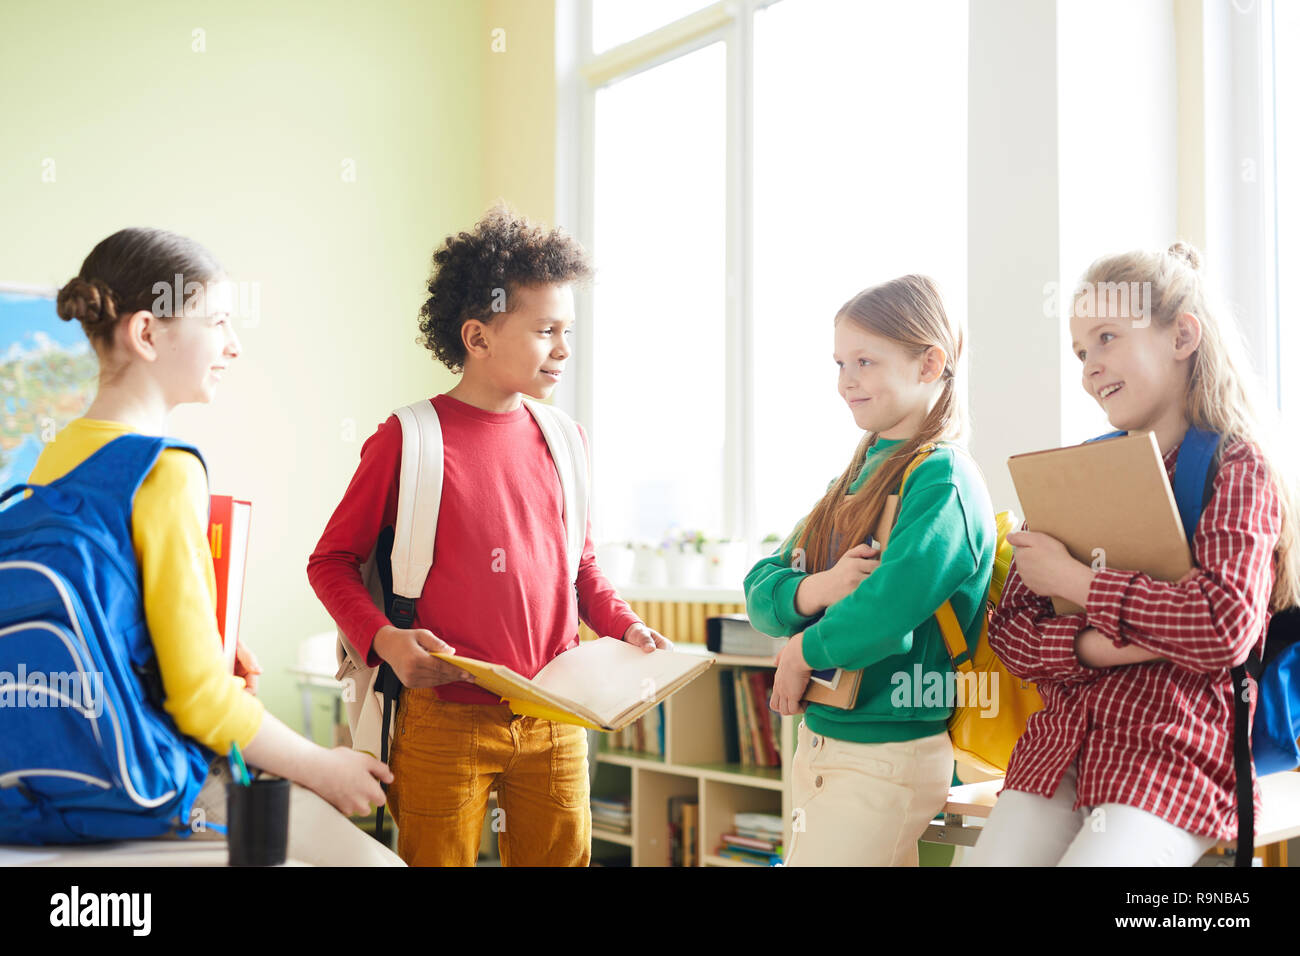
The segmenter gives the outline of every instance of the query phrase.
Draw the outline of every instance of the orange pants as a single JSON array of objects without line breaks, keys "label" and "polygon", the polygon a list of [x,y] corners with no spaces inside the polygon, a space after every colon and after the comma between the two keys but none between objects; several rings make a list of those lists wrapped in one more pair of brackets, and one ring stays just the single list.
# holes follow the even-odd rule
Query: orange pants
[{"label": "orange pants", "polygon": [[395,778],[388,790],[388,806],[398,829],[398,855],[410,866],[473,866],[476,861],[490,791],[496,790],[498,805],[490,824],[497,833],[503,866],[587,866],[591,858],[591,829],[586,731],[581,727],[513,714],[507,704],[469,704],[438,700],[434,689],[404,689],[399,705],[390,765]]}]

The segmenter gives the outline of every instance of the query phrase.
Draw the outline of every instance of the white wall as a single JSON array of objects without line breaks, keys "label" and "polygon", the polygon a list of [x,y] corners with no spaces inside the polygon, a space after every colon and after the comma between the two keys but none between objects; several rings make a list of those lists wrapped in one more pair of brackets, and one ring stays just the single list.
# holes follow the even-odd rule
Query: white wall
[{"label": "white wall", "polygon": [[1083,393],[1061,302],[1093,258],[1137,247],[1164,248],[1177,237],[1177,87],[1172,0],[1134,3],[1123,0],[972,0],[970,49],[969,302],[973,452],[985,473],[996,509],[1018,506],[1005,460],[1013,454],[1081,440],[1108,428],[1099,410]]}]

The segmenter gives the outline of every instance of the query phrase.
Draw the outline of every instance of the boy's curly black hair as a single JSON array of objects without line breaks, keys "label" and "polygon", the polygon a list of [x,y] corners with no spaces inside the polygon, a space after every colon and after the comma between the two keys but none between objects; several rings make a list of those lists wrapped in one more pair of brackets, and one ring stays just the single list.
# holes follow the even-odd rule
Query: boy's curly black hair
[{"label": "boy's curly black hair", "polygon": [[502,203],[490,209],[472,231],[448,237],[432,256],[433,267],[427,286],[429,296],[420,312],[420,342],[454,373],[463,370],[466,353],[461,337],[462,325],[469,319],[489,321],[500,313],[491,308],[504,292],[507,312],[517,286],[587,281],[594,271],[582,245],[560,229],[546,230],[515,214]]}]

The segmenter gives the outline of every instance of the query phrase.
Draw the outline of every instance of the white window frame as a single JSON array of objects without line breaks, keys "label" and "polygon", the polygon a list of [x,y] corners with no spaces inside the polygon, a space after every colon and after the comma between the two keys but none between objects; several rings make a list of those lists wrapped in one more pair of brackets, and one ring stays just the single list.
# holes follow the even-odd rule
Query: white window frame
[{"label": "white window frame", "polygon": [[[753,240],[750,220],[753,197],[753,23],[755,14],[781,0],[722,0],[600,54],[591,54],[592,0],[557,0],[557,78],[559,85],[559,134],[557,138],[557,218],[591,253],[599,268],[600,251],[594,240],[594,156],[596,91],[604,86],[661,65],[722,40],[726,45],[726,259],[724,340],[727,344],[724,389],[726,403],[721,533],[726,537],[756,543],[762,532],[756,527],[756,492],[748,463],[752,460],[756,434],[751,403],[744,398],[751,393],[754,345],[751,333]],[[578,294],[576,304],[580,333],[575,336],[574,358],[577,386],[560,404],[585,423],[594,423],[593,365],[596,336],[590,291]],[[600,440],[593,427],[592,444]]]}]

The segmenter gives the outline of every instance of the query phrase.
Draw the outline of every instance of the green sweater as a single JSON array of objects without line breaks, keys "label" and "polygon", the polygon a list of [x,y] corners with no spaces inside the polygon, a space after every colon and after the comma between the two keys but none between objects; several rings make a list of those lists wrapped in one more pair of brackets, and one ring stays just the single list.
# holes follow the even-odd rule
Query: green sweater
[{"label": "green sweater", "polygon": [[[799,529],[774,554],[756,563],[744,581],[747,610],[754,628],[773,636],[790,636],[803,630],[803,654],[811,668],[865,669],[855,709],[849,711],[818,704],[808,704],[805,720],[812,732],[847,741],[871,743],[912,740],[944,732],[952,711],[950,694],[952,667],[934,612],[949,599],[972,648],[978,639],[994,560],[996,531],[992,506],[980,472],[964,454],[945,446],[931,453],[908,477],[894,528],[879,567],[850,594],[812,618],[797,613],[794,594],[808,574],[791,568],[791,555]],[[869,450],[861,472],[848,489],[855,494],[874,471],[903,441],[879,439]]]}]

